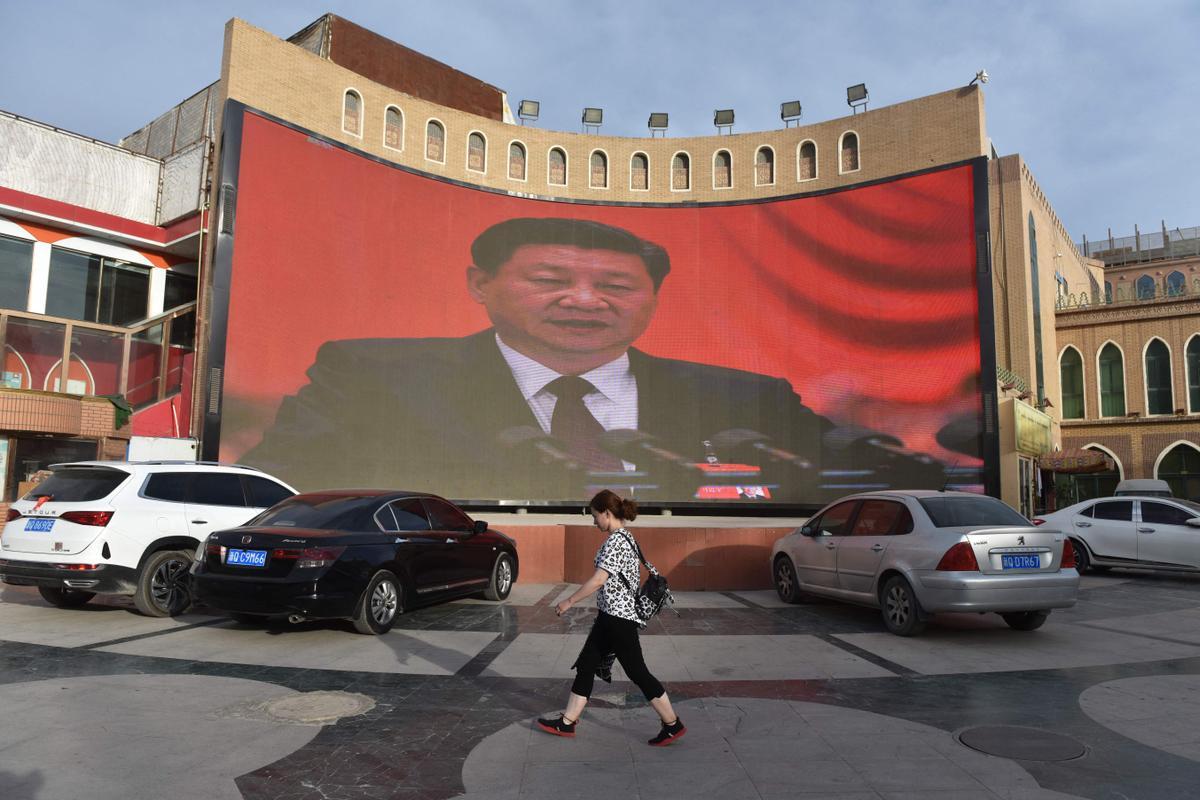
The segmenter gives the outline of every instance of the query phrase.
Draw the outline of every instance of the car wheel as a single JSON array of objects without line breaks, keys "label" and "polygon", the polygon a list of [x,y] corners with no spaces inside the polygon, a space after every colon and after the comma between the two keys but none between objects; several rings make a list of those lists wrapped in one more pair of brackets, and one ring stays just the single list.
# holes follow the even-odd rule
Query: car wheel
[{"label": "car wheel", "polygon": [[1024,612],[1001,613],[1001,616],[1009,627],[1015,630],[1024,631],[1031,631],[1040,628],[1045,622],[1050,612],[1048,611],[1028,611]]},{"label": "car wheel", "polygon": [[885,625],[891,633],[901,636],[914,636],[922,632],[926,623],[921,617],[921,610],[915,594],[907,580],[900,576],[896,575],[888,579],[883,588],[881,595],[881,609]]},{"label": "car wheel", "polygon": [[353,620],[355,629],[360,633],[368,635],[380,635],[389,631],[397,618],[403,611],[403,603],[400,582],[394,574],[382,569],[373,576],[359,601],[358,612]]},{"label": "car wheel", "polygon": [[801,602],[801,593],[799,583],[794,565],[790,558],[786,556],[781,556],[776,560],[774,568],[774,581],[776,590],[779,597],[784,603],[795,604]]},{"label": "car wheel", "polygon": [[1074,553],[1074,557],[1076,562],[1076,570],[1081,574],[1083,574],[1091,569],[1090,558],[1086,546],[1076,539],[1070,539]]},{"label": "car wheel", "polygon": [[484,594],[485,598],[492,601],[502,601],[508,597],[514,582],[513,578],[514,572],[511,557],[506,553],[501,553],[497,558],[493,569],[490,583]]},{"label": "car wheel", "polygon": [[62,588],[38,587],[39,592],[43,599],[58,608],[77,608],[83,606],[96,596],[94,592]]},{"label": "car wheel", "polygon": [[191,604],[189,580],[189,570],[192,563],[191,552],[180,550],[164,550],[153,553],[142,566],[133,599],[137,609],[141,614],[151,617],[172,617],[183,613]]}]

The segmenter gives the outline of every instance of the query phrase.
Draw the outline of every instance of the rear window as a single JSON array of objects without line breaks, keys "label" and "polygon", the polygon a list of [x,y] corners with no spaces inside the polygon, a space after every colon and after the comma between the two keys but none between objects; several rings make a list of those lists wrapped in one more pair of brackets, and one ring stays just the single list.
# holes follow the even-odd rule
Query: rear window
[{"label": "rear window", "polygon": [[996,525],[1031,527],[1031,522],[1010,507],[995,498],[983,496],[973,497],[926,497],[918,500],[937,528],[967,526]]},{"label": "rear window", "polygon": [[52,502],[82,502],[99,500],[108,496],[129,477],[129,473],[117,470],[100,468],[93,469],[77,468],[58,470],[31,490],[21,499],[32,500],[47,496]]},{"label": "rear window", "polygon": [[253,526],[306,528],[328,530],[380,530],[373,517],[378,505],[374,503],[366,503],[360,498],[313,498],[303,499],[295,497],[284,501],[265,511],[247,524]]}]

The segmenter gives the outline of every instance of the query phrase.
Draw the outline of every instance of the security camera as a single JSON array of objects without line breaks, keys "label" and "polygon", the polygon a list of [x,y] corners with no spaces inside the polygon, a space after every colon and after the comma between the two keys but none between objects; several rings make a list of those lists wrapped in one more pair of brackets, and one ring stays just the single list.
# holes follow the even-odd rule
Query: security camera
[{"label": "security camera", "polygon": [[979,83],[984,84],[988,83],[989,78],[988,74],[985,69],[982,69],[976,73],[976,79]]}]

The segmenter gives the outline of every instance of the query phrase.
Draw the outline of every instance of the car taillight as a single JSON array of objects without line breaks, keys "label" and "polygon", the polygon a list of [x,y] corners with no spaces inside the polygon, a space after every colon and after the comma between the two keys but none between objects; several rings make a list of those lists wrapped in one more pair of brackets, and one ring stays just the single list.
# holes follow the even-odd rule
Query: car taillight
[{"label": "car taillight", "polygon": [[1039,526],[1045,524],[1046,520],[1039,518],[1034,518],[1030,519],[1034,526]]},{"label": "car taillight", "polygon": [[1061,569],[1076,568],[1077,564],[1074,551],[1074,547],[1070,539],[1065,539],[1061,563]]},{"label": "car taillight", "polygon": [[91,564],[79,564],[74,563],[70,564],[59,564],[55,565],[58,569],[73,571],[90,571],[98,569],[101,565]]},{"label": "car taillight", "polygon": [[90,526],[105,527],[113,517],[114,511],[69,511],[60,515],[60,519],[77,524]]},{"label": "car taillight", "polygon": [[301,550],[278,548],[272,551],[272,559],[296,560],[296,569],[322,567],[332,563],[343,553],[346,548],[342,547],[305,548]]},{"label": "car taillight", "polygon": [[23,515],[20,512],[13,508],[9,508],[7,514],[6,522],[10,522],[19,518]]},{"label": "car taillight", "polygon": [[968,542],[959,542],[951,547],[943,556],[936,568],[939,571],[980,571],[972,545]]}]

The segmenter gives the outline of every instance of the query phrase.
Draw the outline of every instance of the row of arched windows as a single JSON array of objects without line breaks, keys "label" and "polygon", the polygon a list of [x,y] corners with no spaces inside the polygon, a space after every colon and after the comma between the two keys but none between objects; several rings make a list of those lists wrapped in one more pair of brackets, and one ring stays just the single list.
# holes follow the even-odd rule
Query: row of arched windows
[{"label": "row of arched windows", "polygon": [[[349,89],[344,92],[342,126],[344,132],[362,138],[364,126],[363,100],[357,91]],[[388,149],[403,150],[404,136],[404,114],[397,106],[387,106],[384,115],[383,145]],[[444,124],[432,118],[426,122],[425,159],[439,163],[446,163],[446,134]],[[796,174],[799,182],[818,178],[817,144],[811,140],[805,140],[796,147]],[[765,144],[756,151],[753,173],[755,186],[774,185],[776,181],[775,150]],[[670,187],[672,191],[690,191],[692,187],[692,165],[690,153],[679,151],[671,158]],[[712,182],[714,190],[734,187],[734,161],[730,150],[722,149],[713,154]],[[839,140],[839,174],[860,170],[859,139],[855,131],[846,131]],[[483,132],[471,131],[467,139],[467,170],[483,173],[487,171],[487,141]],[[566,150],[558,146],[549,148],[547,155],[547,182],[551,185],[568,185],[568,158]],[[588,184],[589,188],[609,188],[609,157],[603,150],[593,150],[589,159]],[[513,180],[526,181],[528,156],[525,144],[515,140],[509,144],[507,177]],[[630,158],[630,190],[649,190],[649,155],[637,151]]]},{"label": "row of arched windows", "polygon": [[[1172,354],[1166,342],[1157,337],[1150,338],[1142,354],[1145,382],[1145,407],[1147,415],[1165,415],[1179,412],[1200,413],[1200,333],[1189,338],[1184,350],[1187,390],[1187,405],[1176,404],[1173,385]],[[1127,400],[1125,386],[1125,355],[1117,344],[1109,340],[1100,349],[1096,358],[1096,375],[1101,417],[1121,417],[1127,415]],[[1084,389],[1085,373],[1083,358],[1075,347],[1068,345],[1060,355],[1061,410],[1063,419],[1083,419],[1088,416]]]},{"label": "row of arched windows", "polygon": [[[1166,481],[1170,486],[1176,498],[1200,498],[1200,445],[1181,439],[1161,449],[1155,459],[1151,477]],[[1125,466],[1113,450],[1098,443],[1089,443],[1084,449],[1100,452],[1112,459],[1115,468],[1109,471],[1074,476],[1078,490],[1078,500],[1114,495],[1118,482],[1125,477]]]}]

